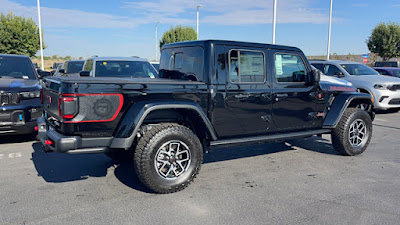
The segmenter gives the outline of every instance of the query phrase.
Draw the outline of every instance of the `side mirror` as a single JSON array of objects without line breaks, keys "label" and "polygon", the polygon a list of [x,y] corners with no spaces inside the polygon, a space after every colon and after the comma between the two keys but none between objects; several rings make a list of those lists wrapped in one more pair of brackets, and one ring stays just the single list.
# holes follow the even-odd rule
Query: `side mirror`
[{"label": "side mirror", "polygon": [[65,73],[65,69],[61,69],[60,68],[59,73]]},{"label": "side mirror", "polygon": [[90,71],[80,71],[79,75],[80,73],[80,76],[85,77],[91,76],[90,75]]},{"label": "side mirror", "polygon": [[39,70],[38,73],[40,79],[44,77],[51,76],[51,73],[48,71]]},{"label": "side mirror", "polygon": [[308,74],[306,84],[311,86],[314,85],[318,84],[320,80],[321,76],[321,71],[317,70],[313,70]]}]

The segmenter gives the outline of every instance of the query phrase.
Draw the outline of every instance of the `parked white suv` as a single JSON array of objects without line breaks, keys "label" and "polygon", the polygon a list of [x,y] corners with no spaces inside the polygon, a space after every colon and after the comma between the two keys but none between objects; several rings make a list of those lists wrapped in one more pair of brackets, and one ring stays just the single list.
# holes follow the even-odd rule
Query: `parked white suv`
[{"label": "parked white suv", "polygon": [[363,64],[349,61],[330,60],[328,61],[310,61],[311,64],[328,76],[332,76],[347,80],[352,83],[354,87],[356,87],[359,92],[370,93],[373,99],[374,108],[382,110],[393,108],[400,108],[400,79],[394,77],[382,76],[375,70]]}]

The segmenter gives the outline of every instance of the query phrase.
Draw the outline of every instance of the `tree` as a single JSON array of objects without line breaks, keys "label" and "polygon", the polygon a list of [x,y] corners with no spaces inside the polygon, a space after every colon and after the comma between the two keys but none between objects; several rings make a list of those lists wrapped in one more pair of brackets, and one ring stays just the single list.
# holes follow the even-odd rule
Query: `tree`
[{"label": "tree", "polygon": [[167,31],[164,33],[160,42],[160,51],[164,44],[166,44],[184,41],[196,40],[197,39],[197,35],[195,30],[193,28],[189,27],[186,27],[178,26],[174,28],[173,27],[168,31]]},{"label": "tree", "polygon": [[28,19],[14,15],[11,11],[6,16],[1,12],[0,19],[0,53],[11,54],[22,54],[27,55],[31,57],[37,53],[40,48],[39,35],[39,30],[34,21],[30,18]]},{"label": "tree", "polygon": [[378,24],[372,31],[371,35],[367,41],[368,49],[373,53],[378,53],[383,59],[385,62],[391,58],[400,56],[400,26],[396,23],[390,22],[386,24],[382,23]]}]

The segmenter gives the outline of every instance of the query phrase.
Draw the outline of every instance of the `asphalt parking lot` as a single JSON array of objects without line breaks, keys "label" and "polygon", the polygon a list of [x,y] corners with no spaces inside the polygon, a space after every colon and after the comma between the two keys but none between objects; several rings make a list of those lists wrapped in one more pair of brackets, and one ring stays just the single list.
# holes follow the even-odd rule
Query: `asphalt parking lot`
[{"label": "asphalt parking lot", "polygon": [[378,114],[374,123],[374,132],[370,146],[364,154],[356,157],[345,157],[337,154],[330,144],[329,135],[284,143],[274,143],[245,147],[219,149],[205,156],[203,167],[196,181],[186,189],[178,193],[163,195],[151,193],[139,183],[130,164],[115,165],[112,160],[104,155],[71,155],[41,152],[40,145],[26,137],[0,137],[0,224],[208,224],[400,224],[400,113]]}]

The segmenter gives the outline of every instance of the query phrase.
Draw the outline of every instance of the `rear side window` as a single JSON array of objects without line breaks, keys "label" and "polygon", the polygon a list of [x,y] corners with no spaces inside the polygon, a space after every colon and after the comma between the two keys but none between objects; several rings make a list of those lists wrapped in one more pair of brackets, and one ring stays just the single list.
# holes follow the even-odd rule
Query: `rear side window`
[{"label": "rear side window", "polygon": [[305,82],[306,78],[307,71],[303,60],[302,59],[299,55],[289,54],[282,54],[278,53],[274,55],[275,59],[275,71],[276,81],[279,82]]},{"label": "rear side window", "polygon": [[261,83],[265,82],[266,75],[265,74],[265,65],[264,54],[263,52],[255,51],[235,50],[231,50],[229,54],[229,75],[231,83]]},{"label": "rear side window", "polygon": [[324,72],[324,64],[318,63],[312,63],[313,66],[322,72],[323,70]]},{"label": "rear side window", "polygon": [[199,81],[204,82],[204,52],[203,48],[198,46],[199,47],[186,47],[170,49],[165,49],[162,51],[159,74],[161,78],[174,79],[182,80]]},{"label": "rear side window", "polygon": [[30,59],[26,58],[10,57],[4,56],[0,56],[0,78],[6,78],[27,79],[36,79],[36,77],[33,68],[31,64]]}]

